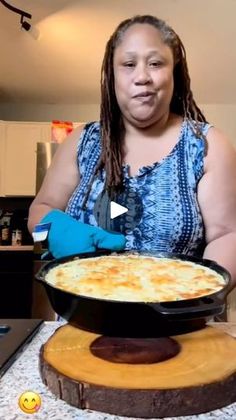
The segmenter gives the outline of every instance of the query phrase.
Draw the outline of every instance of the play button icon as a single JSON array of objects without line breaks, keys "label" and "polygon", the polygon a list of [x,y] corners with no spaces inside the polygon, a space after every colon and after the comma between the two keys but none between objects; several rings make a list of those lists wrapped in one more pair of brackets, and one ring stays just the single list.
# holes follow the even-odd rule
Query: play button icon
[{"label": "play button icon", "polygon": [[100,227],[111,232],[117,232],[125,234],[129,234],[139,223],[141,219],[143,211],[143,207],[141,198],[136,190],[130,187],[125,187],[122,191],[118,192],[113,192],[111,198],[106,190],[99,194],[95,203],[93,211],[94,216],[97,222]]},{"label": "play button icon", "polygon": [[127,212],[128,212],[128,208],[124,207],[113,201],[111,201],[110,206],[110,215],[111,219],[113,219]]}]

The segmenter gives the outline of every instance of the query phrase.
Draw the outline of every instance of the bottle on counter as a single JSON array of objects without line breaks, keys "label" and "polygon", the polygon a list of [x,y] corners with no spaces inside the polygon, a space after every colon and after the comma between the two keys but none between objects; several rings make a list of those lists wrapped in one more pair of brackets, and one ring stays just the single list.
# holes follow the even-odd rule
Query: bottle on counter
[{"label": "bottle on counter", "polygon": [[1,245],[3,246],[10,245],[10,230],[8,225],[7,222],[4,222],[4,223],[1,230]]},{"label": "bottle on counter", "polygon": [[12,231],[12,238],[11,245],[14,246],[21,246],[22,244],[22,231],[18,229]]}]

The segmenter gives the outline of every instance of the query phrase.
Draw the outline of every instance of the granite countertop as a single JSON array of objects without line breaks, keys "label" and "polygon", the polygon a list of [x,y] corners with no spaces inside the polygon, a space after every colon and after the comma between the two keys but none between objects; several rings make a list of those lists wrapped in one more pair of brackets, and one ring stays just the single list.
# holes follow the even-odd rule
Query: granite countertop
[{"label": "granite countertop", "polygon": [[[35,420],[48,420],[52,419],[59,420],[71,420],[75,419],[98,420],[126,420],[129,418],[105,414],[89,410],[81,410],[71,406],[61,400],[56,398],[44,385],[41,380],[38,368],[38,362],[39,350],[41,346],[53,333],[62,323],[60,322],[46,322],[41,330],[11,367],[0,380],[0,419],[9,420],[22,420],[31,418]],[[168,418],[168,420],[205,420],[220,419],[218,420],[236,419],[236,403],[227,407],[199,415],[193,416],[178,417]],[[42,403],[40,410],[35,414],[24,414],[18,406],[18,399],[21,394],[27,390],[31,390],[41,395]]]}]

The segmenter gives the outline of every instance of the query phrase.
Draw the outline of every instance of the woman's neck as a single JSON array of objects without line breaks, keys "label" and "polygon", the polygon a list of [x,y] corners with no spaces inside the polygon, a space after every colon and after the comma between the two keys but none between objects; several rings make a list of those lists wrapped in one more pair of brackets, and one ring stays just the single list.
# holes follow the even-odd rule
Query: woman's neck
[{"label": "woman's neck", "polygon": [[136,126],[128,121],[124,120],[125,133],[125,137],[133,137],[133,135],[136,139],[139,137],[143,137],[143,136],[152,138],[153,137],[157,138],[157,137],[162,135],[165,130],[176,123],[177,120],[178,122],[181,118],[180,116],[168,112],[162,116],[156,121],[150,125],[143,127]]}]

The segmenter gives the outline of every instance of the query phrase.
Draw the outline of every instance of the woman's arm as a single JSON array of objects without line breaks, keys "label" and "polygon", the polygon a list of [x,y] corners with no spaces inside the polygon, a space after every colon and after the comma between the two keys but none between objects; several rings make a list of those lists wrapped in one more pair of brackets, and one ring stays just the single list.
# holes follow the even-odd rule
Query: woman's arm
[{"label": "woman's arm", "polygon": [[199,203],[202,213],[206,231],[206,239],[207,245],[204,253],[204,257],[215,261],[227,269],[231,274],[234,286],[236,286],[236,151],[224,135],[220,131],[215,128],[210,128],[207,137],[207,154],[205,160],[205,174],[199,183],[198,192],[198,197]]},{"label": "woman's arm", "polygon": [[60,145],[54,157],[51,165],[47,172],[40,190],[31,205],[29,211],[28,228],[31,233],[35,226],[42,218],[48,212],[53,209],[58,209],[65,210],[68,201],[72,193],[78,184],[79,182],[79,172],[77,164],[77,147],[79,139],[83,126],[80,126],[71,133],[65,141],[65,142]]}]

